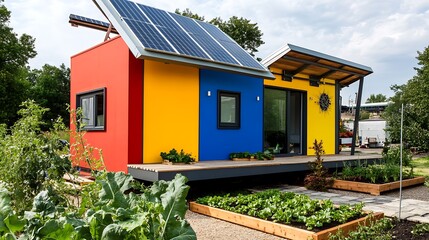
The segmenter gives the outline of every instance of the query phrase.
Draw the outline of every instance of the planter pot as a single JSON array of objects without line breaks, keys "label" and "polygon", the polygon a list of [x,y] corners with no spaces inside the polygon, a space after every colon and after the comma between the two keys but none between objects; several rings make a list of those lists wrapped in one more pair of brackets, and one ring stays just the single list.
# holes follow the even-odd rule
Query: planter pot
[{"label": "planter pot", "polygon": [[351,145],[352,143],[352,138],[350,137],[348,138],[340,138],[340,144],[343,145]]},{"label": "planter pot", "polygon": [[[368,193],[372,195],[379,195],[383,192],[390,191],[390,190],[399,189],[400,185],[399,181],[389,183],[381,184],[376,184],[360,182],[341,180],[334,180],[333,186],[331,188],[337,189],[354,191],[359,192]],[[425,177],[415,177],[417,178],[403,180],[402,185],[404,187],[421,184],[425,183]]]},{"label": "planter pot", "polygon": [[248,158],[234,158],[231,160],[236,161],[250,161],[250,159]]},{"label": "planter pot", "polygon": [[[345,234],[356,229],[360,225],[367,225],[369,222],[369,217],[367,216],[324,230],[317,232],[302,229],[283,224],[276,223],[269,221],[253,217],[235,213],[220,209],[211,207],[194,202],[190,202],[190,210],[194,212],[223,220],[274,235],[293,240],[304,240],[308,239],[319,240],[329,240],[329,235],[334,234],[340,229]],[[385,215],[382,213],[373,213],[373,219],[380,219]]]},{"label": "planter pot", "polygon": [[163,161],[162,163],[166,165],[183,165],[194,164],[194,162],[188,163],[176,162],[172,162],[168,160],[163,160]]}]

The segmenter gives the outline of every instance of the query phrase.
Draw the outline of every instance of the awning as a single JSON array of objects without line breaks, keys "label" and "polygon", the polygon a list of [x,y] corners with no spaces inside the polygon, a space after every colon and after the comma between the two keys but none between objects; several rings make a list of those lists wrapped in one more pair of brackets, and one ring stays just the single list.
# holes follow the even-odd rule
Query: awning
[{"label": "awning", "polygon": [[347,86],[372,73],[373,72],[370,67],[332,56],[297,46],[290,44],[288,44],[283,47],[266,58],[261,62],[267,67],[275,67],[283,70],[282,74],[291,78],[298,74],[310,75],[310,78],[316,79],[329,78],[338,81],[341,86]]}]

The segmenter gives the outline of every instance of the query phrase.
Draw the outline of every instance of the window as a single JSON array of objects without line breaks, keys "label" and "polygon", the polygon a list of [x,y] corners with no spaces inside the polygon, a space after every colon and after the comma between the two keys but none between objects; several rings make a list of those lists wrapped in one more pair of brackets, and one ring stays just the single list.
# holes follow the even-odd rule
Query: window
[{"label": "window", "polygon": [[89,92],[81,93],[77,95],[77,107],[81,107],[82,111],[82,121],[84,125],[84,130],[105,130],[105,89],[99,89],[101,90],[96,90]]},{"label": "window", "polygon": [[240,129],[240,93],[223,91],[218,91],[218,129]]}]

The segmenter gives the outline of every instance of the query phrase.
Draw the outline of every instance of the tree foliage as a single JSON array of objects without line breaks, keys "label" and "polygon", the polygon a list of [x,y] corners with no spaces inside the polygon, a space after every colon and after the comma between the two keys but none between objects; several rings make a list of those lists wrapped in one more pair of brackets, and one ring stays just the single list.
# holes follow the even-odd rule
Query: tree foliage
[{"label": "tree foliage", "polygon": [[59,67],[49,65],[45,65],[40,69],[31,69],[27,66],[30,59],[36,56],[35,45],[34,47],[35,39],[26,34],[18,36],[9,25],[9,21],[11,13],[2,3],[0,6],[0,105],[0,123],[5,123],[10,127],[19,117],[17,113],[22,102],[28,99],[34,99],[40,106],[51,109],[43,117],[43,121],[47,123],[47,126],[42,126],[45,130],[54,125],[53,121],[60,115],[67,125],[69,121],[67,106],[69,102],[70,80],[70,70],[63,64]]},{"label": "tree foliage", "polygon": [[[36,53],[34,43],[35,39],[25,33],[20,36],[13,31],[13,28],[9,27],[9,22],[11,13],[2,3],[0,6],[0,84],[0,123],[6,123],[10,126],[17,118],[17,112],[22,101],[26,99],[28,93],[27,91],[29,84],[26,80],[27,69],[26,67],[28,60],[36,56]],[[4,0],[0,0],[1,4]]]},{"label": "tree foliage", "polygon": [[[261,39],[263,34],[256,23],[253,23],[248,19],[241,17],[233,16],[227,21],[223,20],[219,17],[214,18],[208,22],[217,26],[224,32],[237,42],[241,47],[247,51],[253,56],[258,51],[257,48],[265,42]],[[188,9],[181,11],[178,9],[176,9],[175,13],[202,21],[206,20],[204,17],[194,13]]]},{"label": "tree foliage", "polygon": [[46,64],[40,69],[35,69],[29,72],[29,80],[31,84],[29,97],[37,102],[40,106],[51,109],[43,117],[44,122],[48,123],[48,127],[51,127],[54,120],[60,116],[68,127],[69,123],[69,113],[67,109],[67,105],[70,100],[70,69],[63,64],[59,67],[53,66]]},{"label": "tree foliage", "polygon": [[177,8],[175,11],[176,15],[177,14],[191,18],[193,18],[201,21],[205,21],[205,20],[204,16],[199,16],[199,15],[194,13],[188,8],[184,9],[186,10],[181,11]]},{"label": "tree foliage", "polygon": [[366,103],[374,103],[385,102],[387,101],[387,97],[385,95],[381,94],[372,94],[367,98]]},{"label": "tree foliage", "polygon": [[428,109],[429,103],[429,47],[426,47],[423,52],[418,52],[417,61],[418,59],[418,65],[415,69],[417,74],[404,85],[394,85],[390,88],[394,91],[395,95],[390,99],[393,103],[387,107],[383,116],[388,122],[387,130],[389,133],[392,142],[399,142],[400,138],[400,124],[401,104],[404,104],[404,124],[403,139],[409,146],[418,147],[422,150],[429,150],[429,113]]}]

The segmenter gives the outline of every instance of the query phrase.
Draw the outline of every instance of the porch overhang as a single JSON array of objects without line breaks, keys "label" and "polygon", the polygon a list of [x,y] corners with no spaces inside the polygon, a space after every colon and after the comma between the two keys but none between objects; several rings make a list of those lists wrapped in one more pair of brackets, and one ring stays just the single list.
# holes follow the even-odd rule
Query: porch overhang
[{"label": "porch overhang", "polygon": [[290,44],[286,44],[286,45],[260,62],[268,68],[273,67],[278,68],[283,70],[282,77],[285,80],[292,80],[298,74],[304,74],[309,76],[308,80],[315,81],[319,81],[324,78],[328,78],[334,80],[342,87],[347,86],[365,77],[373,72],[370,67],[332,56],[315,51]]}]

